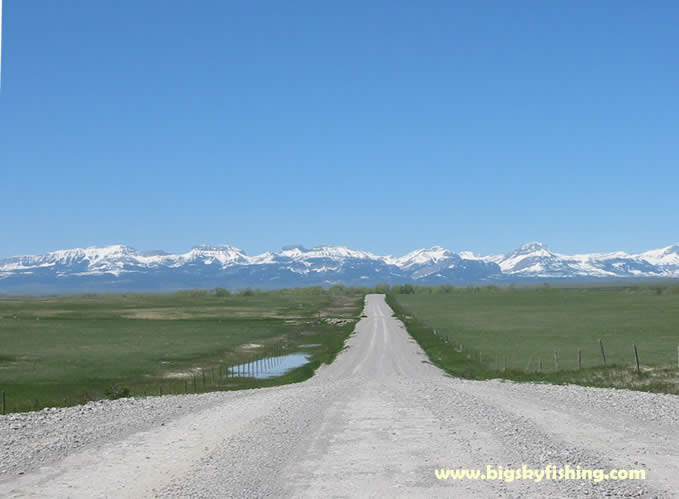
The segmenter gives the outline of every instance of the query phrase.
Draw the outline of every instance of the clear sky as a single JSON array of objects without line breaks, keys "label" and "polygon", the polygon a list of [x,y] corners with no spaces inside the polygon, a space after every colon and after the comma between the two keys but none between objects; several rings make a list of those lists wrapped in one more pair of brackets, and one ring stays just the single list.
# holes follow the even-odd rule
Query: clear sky
[{"label": "clear sky", "polygon": [[71,247],[123,243],[142,249],[186,250],[199,243],[231,243],[253,254],[291,244],[341,244],[382,254],[399,254],[432,244],[487,254],[508,251],[526,241],[540,240],[561,252],[650,249],[679,242],[679,3],[673,1],[465,2],[443,1],[312,1],[4,0],[0,102],[0,257]]}]

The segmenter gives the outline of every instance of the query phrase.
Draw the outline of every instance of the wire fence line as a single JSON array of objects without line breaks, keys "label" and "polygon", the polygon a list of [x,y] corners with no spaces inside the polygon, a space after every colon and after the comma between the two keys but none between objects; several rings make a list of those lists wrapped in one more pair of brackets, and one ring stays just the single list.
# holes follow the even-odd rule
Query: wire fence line
[{"label": "wire fence line", "polygon": [[[160,396],[174,394],[192,394],[228,388],[235,382],[250,382],[280,365],[282,358],[289,354],[287,346],[284,342],[272,344],[265,350],[247,355],[237,362],[213,362],[211,366],[196,368],[181,378],[145,384],[133,391],[119,383],[113,383],[103,391],[104,399],[115,399],[136,396]],[[11,412],[26,410],[37,410],[45,407],[38,396],[28,399],[24,396],[19,397],[10,390],[0,388],[0,415],[5,415]],[[81,396],[75,398],[71,395],[63,396],[63,403],[65,407],[100,399],[102,397],[92,397],[85,392]]]},{"label": "wire fence line", "polygon": [[[580,370],[587,368],[623,366],[633,368],[636,373],[640,373],[644,367],[640,343],[631,343],[628,348],[629,354],[623,358],[618,351],[615,356],[611,356],[607,348],[607,343],[600,337],[596,342],[585,345],[573,345],[571,349],[555,348],[548,352],[543,351],[539,354],[534,353],[529,355],[520,354],[507,347],[500,354],[497,348],[484,351],[460,339],[447,328],[437,328],[424,321],[419,321],[427,328],[431,330],[431,334],[439,338],[441,342],[453,348],[457,353],[462,354],[469,360],[478,362],[488,369],[499,371],[516,370],[528,373],[553,372]],[[679,368],[679,345],[676,346],[676,354],[672,361],[664,363],[662,367]],[[656,363],[646,365],[647,368],[659,367]]]}]

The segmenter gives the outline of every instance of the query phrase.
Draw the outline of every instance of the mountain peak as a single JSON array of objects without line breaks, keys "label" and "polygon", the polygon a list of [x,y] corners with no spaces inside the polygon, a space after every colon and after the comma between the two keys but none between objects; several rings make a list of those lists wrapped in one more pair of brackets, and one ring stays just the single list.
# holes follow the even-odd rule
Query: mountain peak
[{"label": "mountain peak", "polygon": [[239,248],[233,246],[228,244],[213,245],[209,244],[202,244],[191,248],[194,250],[204,251],[225,252],[233,252],[244,253],[244,251]]},{"label": "mountain peak", "polygon": [[307,252],[308,250],[301,244],[292,244],[290,245],[282,246],[281,251],[291,251],[298,250],[301,252]]},{"label": "mountain peak", "polygon": [[66,258],[71,259],[75,258],[94,259],[102,259],[123,256],[132,254],[133,255],[138,254],[135,248],[122,244],[113,244],[115,245],[101,246],[91,246],[84,248],[75,248],[52,251],[43,256],[59,259]]},{"label": "mountain peak", "polygon": [[422,248],[411,252],[399,258],[391,258],[390,262],[401,268],[408,268],[415,265],[434,264],[442,260],[450,258],[456,255],[447,249],[440,246],[433,246],[429,248]]},{"label": "mountain peak", "polygon": [[663,266],[668,265],[679,265],[679,244],[673,245],[658,249],[645,252],[639,255],[645,260],[654,265],[659,265]]},{"label": "mountain peak", "polygon": [[543,250],[549,251],[548,246],[540,242],[535,241],[523,244],[518,248],[518,251],[525,252],[531,252]]}]

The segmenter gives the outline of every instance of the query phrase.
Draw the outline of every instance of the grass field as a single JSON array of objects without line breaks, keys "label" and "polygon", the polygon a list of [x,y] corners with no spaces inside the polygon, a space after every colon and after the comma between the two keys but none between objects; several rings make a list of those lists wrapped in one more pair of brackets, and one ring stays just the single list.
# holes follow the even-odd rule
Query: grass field
[{"label": "grass field", "polygon": [[[105,397],[116,397],[129,391],[133,395],[165,393],[212,389],[235,389],[284,383],[306,379],[320,363],[330,361],[341,348],[361,310],[363,294],[342,295],[311,289],[218,296],[202,292],[182,292],[174,294],[141,294],[27,298],[8,298],[0,300],[0,389],[7,392],[7,411],[38,409],[47,406],[62,406]],[[224,374],[229,366],[276,353],[280,355],[299,351],[304,344],[304,352],[311,354],[311,363],[276,379],[225,378]]]},{"label": "grass field", "polygon": [[[393,294],[388,298],[411,332],[427,351],[432,359],[453,374],[474,378],[503,377],[515,379],[573,382],[601,386],[621,386],[652,390],[677,392],[677,349],[679,345],[679,291],[676,287],[572,288],[503,289],[490,287],[463,289],[419,289],[417,294]],[[635,373],[634,343],[638,348],[642,375]],[[604,345],[608,369],[604,369],[599,339]],[[581,353],[582,369],[578,364],[578,349]]]}]

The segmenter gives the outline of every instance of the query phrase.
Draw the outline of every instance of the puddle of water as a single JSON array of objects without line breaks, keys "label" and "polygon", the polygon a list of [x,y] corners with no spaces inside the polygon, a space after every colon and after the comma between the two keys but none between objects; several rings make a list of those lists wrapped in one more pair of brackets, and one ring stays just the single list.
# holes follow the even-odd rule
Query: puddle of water
[{"label": "puddle of water", "polygon": [[295,368],[302,366],[309,362],[310,354],[298,353],[293,353],[283,356],[271,357],[254,362],[234,366],[229,369],[226,377],[253,377],[258,379],[262,379],[280,376]]}]

